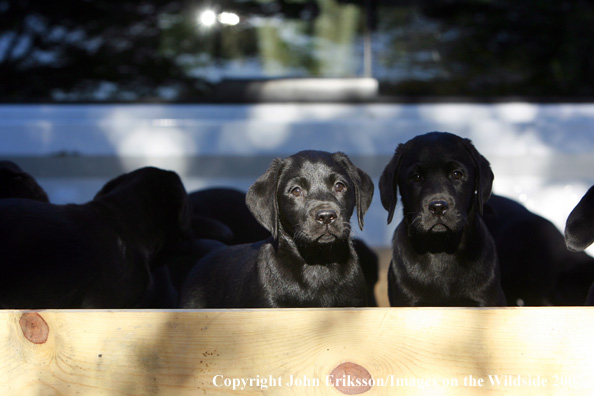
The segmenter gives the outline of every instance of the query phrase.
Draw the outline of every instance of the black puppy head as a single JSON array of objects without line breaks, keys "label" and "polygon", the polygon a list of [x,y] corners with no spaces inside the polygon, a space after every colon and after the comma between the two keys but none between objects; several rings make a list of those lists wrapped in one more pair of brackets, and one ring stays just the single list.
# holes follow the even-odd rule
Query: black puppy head
[{"label": "black puppy head", "polygon": [[138,213],[142,211],[143,218],[172,238],[188,236],[191,228],[191,210],[188,197],[184,186],[177,173],[153,167],[144,167],[117,177],[107,182],[95,196],[93,200],[101,200],[108,201],[121,210],[131,213]]},{"label": "black puppy head", "polygon": [[420,230],[428,230],[441,223],[438,229],[446,228],[459,230],[466,222],[466,217],[475,211],[480,214],[491,193],[493,176],[489,163],[474,147],[470,141],[449,133],[434,132],[418,136],[405,143],[398,146],[394,155],[384,170],[380,178],[380,193],[383,206],[388,212],[388,224],[392,220],[396,205],[399,187],[405,218],[411,225]]},{"label": "black puppy head", "polygon": [[277,239],[280,231],[287,233],[291,238],[302,239],[309,241],[329,242],[337,238],[346,239],[350,234],[350,218],[356,207],[360,229],[363,229],[363,217],[370,205],[373,194],[373,182],[367,174],[353,165],[347,156],[340,152],[332,154],[321,151],[303,151],[283,159],[275,159],[265,173],[249,189],[246,198],[247,205],[258,221]]},{"label": "black puppy head", "polygon": [[565,230],[565,240],[567,248],[571,251],[575,252],[579,252],[584,250],[594,242],[594,185],[586,193],[567,218]]}]

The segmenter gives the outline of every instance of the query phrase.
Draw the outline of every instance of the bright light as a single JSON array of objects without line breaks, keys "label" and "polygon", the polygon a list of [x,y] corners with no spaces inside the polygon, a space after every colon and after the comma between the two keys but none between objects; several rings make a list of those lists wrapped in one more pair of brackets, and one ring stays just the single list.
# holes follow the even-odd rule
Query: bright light
[{"label": "bright light", "polygon": [[198,18],[199,23],[203,25],[208,27],[212,26],[216,23],[217,17],[215,12],[211,10],[206,10],[201,13],[200,14]]},{"label": "bright light", "polygon": [[218,15],[218,19],[220,23],[233,26],[238,24],[240,21],[240,19],[238,15],[234,13],[228,12],[223,12]]}]

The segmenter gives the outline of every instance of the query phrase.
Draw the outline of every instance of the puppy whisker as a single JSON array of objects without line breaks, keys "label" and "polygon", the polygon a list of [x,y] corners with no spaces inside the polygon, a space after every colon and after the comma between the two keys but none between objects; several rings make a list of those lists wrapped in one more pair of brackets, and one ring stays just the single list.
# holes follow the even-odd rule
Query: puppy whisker
[{"label": "puppy whisker", "polygon": [[298,244],[305,241],[306,242],[307,242],[308,236],[307,234],[300,230],[296,232],[293,238],[296,243]]},{"label": "puppy whisker", "polygon": [[411,235],[413,228],[414,224],[419,221],[421,221],[421,215],[416,215],[408,225],[407,231],[408,235]]}]

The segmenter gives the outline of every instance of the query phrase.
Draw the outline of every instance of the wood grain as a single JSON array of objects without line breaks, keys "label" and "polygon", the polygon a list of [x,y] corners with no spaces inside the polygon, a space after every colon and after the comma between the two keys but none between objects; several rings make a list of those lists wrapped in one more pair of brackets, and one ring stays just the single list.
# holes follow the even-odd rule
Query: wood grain
[{"label": "wood grain", "polygon": [[[374,309],[322,309],[177,311],[0,311],[0,394],[5,395],[250,395],[255,394],[278,395],[478,395],[579,395],[594,394],[594,344],[592,340],[594,325],[594,310],[590,308],[415,309],[378,308]],[[24,316],[29,319],[39,316],[49,328],[44,337],[31,338],[22,324]],[[327,377],[332,373],[347,373],[368,382],[357,384],[345,378],[335,386],[337,378]]]}]

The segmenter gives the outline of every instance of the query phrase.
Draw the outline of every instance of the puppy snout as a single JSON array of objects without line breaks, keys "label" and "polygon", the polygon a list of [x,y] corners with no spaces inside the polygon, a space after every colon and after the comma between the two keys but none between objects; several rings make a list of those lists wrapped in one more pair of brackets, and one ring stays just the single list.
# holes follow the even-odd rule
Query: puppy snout
[{"label": "puppy snout", "polygon": [[446,213],[449,208],[448,204],[446,201],[440,200],[434,200],[436,201],[431,201],[428,206],[430,212],[434,215],[438,216],[442,216]]},{"label": "puppy snout", "polygon": [[315,218],[318,223],[327,225],[333,223],[337,218],[337,214],[334,210],[326,209],[322,209],[324,210],[320,210],[315,214]]}]

